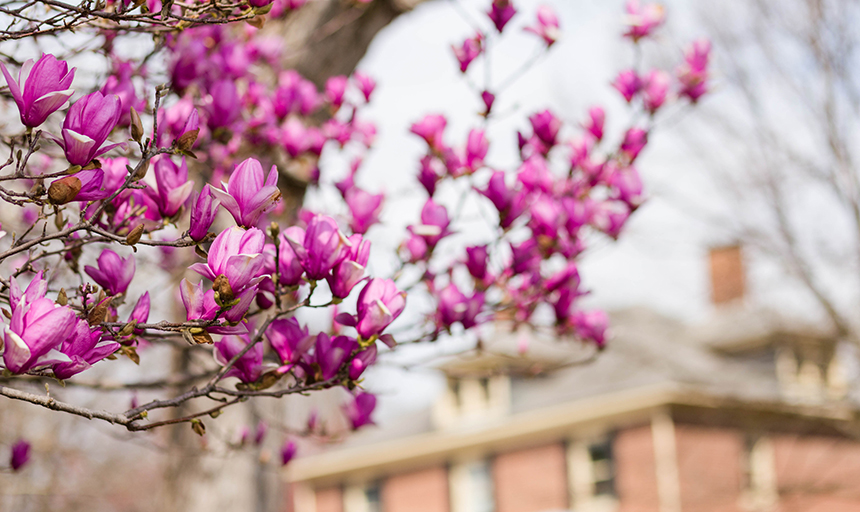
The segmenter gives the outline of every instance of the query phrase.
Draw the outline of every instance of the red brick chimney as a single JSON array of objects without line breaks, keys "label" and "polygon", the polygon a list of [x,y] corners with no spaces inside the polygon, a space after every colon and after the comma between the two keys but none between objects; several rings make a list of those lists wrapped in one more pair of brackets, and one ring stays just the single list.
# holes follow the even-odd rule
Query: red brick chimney
[{"label": "red brick chimney", "polygon": [[727,304],[742,299],[745,291],[745,274],[741,246],[736,244],[728,246],[718,247],[710,249],[710,269],[712,300],[715,305]]}]

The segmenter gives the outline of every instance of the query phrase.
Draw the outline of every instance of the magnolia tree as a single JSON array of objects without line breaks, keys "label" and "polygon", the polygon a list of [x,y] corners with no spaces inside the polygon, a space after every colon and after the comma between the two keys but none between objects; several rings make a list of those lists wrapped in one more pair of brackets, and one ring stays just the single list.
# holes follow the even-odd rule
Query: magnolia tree
[{"label": "magnolia tree", "polygon": [[[484,129],[498,117],[493,103],[508,79],[474,87],[484,106],[466,140],[450,140],[442,114],[416,119],[410,130],[427,144],[414,178],[427,197],[420,214],[402,235],[396,271],[388,275],[367,275],[372,246],[366,235],[379,221],[386,199],[354,184],[362,159],[357,157],[348,176],[334,183],[318,165],[322,153],[346,150],[360,155],[372,148],[376,129],[361,111],[374,95],[375,80],[361,73],[330,77],[321,89],[292,69],[283,69],[280,40],[259,29],[263,21],[293,16],[303,0],[82,2],[4,1],[5,25],[0,40],[43,41],[45,37],[74,42],[64,50],[19,62],[11,55],[0,67],[23,127],[2,137],[10,156],[0,167],[5,235],[0,242],[0,301],[3,305],[1,395],[55,411],[108,422],[133,432],[186,422],[202,436],[207,421],[237,403],[344,386],[353,398],[342,408],[353,430],[370,423],[377,398],[361,389],[362,376],[382,352],[405,342],[429,341],[503,318],[510,327],[550,328],[563,338],[603,348],[608,324],[605,312],[583,310],[577,262],[595,237],[617,238],[644,196],[636,164],[656,121],[669,103],[694,104],[707,90],[709,43],[693,42],[675,70],[647,69],[639,59],[612,82],[632,110],[624,131],[604,133],[605,110],[596,105],[583,114],[581,125],[566,126],[549,110],[522,117],[522,131],[494,144],[517,144],[519,163],[504,170],[484,163],[490,144]],[[171,367],[170,350],[211,354],[215,360],[198,373],[177,369],[163,381],[122,382],[123,389],[160,389],[163,396],[113,412],[54,399],[45,383],[72,385],[83,376],[95,391],[102,368],[123,357],[153,368]],[[508,24],[518,11],[509,0],[493,0],[473,36],[451,48],[464,77],[470,77],[498,38],[531,37],[548,52],[561,34],[557,16],[546,6],[521,30]],[[300,179],[314,187],[336,187],[347,215],[285,206],[280,187]],[[628,1],[624,37],[633,45],[643,45],[665,19],[661,6]],[[468,247],[449,243],[460,227],[463,201],[476,201],[493,212],[486,238]],[[144,281],[156,271],[185,276],[175,289],[178,311],[129,292],[132,281]],[[86,91],[68,61],[85,48],[104,58],[110,74]],[[407,339],[395,339],[388,327],[407,309],[407,291],[428,296],[435,304],[430,315],[412,314]],[[294,314],[305,308],[328,309],[333,322],[323,330],[301,323]],[[143,59],[124,59],[125,39],[137,45],[151,37],[152,51]],[[29,456],[25,441],[14,446],[11,467],[19,469]],[[437,194],[441,182],[456,183],[457,195]],[[296,450],[289,444],[282,455],[286,463]]]}]

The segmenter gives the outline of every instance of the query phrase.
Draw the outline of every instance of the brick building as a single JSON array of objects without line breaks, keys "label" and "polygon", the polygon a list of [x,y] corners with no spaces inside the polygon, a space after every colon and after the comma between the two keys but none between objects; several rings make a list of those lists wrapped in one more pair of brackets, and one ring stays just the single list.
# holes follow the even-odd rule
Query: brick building
[{"label": "brick building", "polygon": [[432,408],[406,417],[386,428],[367,430],[342,447],[292,462],[287,472],[294,512],[609,512],[860,511],[860,425],[856,398],[849,388],[848,360],[839,345],[826,335],[748,306],[744,300],[739,250],[730,248],[711,252],[715,315],[707,324],[691,327],[642,309],[616,312],[613,316],[614,337],[610,349],[588,364],[576,364],[583,356],[568,345],[544,342],[534,333],[527,356],[515,358],[516,335],[498,334],[492,353],[443,365],[449,386]]}]

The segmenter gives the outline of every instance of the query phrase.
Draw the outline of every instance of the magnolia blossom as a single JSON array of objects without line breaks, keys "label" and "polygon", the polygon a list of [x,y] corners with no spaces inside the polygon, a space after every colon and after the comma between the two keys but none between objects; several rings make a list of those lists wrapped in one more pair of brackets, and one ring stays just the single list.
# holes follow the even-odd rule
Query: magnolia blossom
[{"label": "magnolia blossom", "polygon": [[628,0],[625,7],[627,14],[626,22],[628,26],[628,30],[624,35],[635,41],[648,36],[665,21],[665,11],[662,5],[654,3],[641,5],[639,0]]},{"label": "magnolia blossom", "polygon": [[121,115],[121,104],[119,98],[115,95],[104,96],[101,92],[96,91],[80,99],[71,106],[64,121],[62,131],[62,139],[54,139],[64,149],[67,160],[73,165],[85,166],[96,158],[122,143],[103,145],[110,133],[117,124]]},{"label": "magnolia blossom", "polygon": [[222,190],[215,188],[210,189],[224,208],[228,210],[239,226],[252,227],[256,225],[262,215],[275,207],[281,196],[277,184],[278,174],[276,166],[272,166],[268,176],[264,178],[264,171],[259,161],[253,158],[249,158],[236,166],[227,183],[222,183]]},{"label": "magnolia blossom", "polygon": [[360,393],[355,396],[353,401],[343,407],[345,413],[351,424],[353,429],[357,429],[368,424],[373,424],[371,417],[376,405],[376,396],[368,393]]},{"label": "magnolia blossom", "polygon": [[410,129],[411,132],[423,138],[431,148],[439,150],[443,147],[443,133],[447,123],[446,117],[440,115],[427,115],[419,122],[413,124]]},{"label": "magnolia blossom", "polygon": [[168,155],[162,155],[152,159],[154,180],[155,184],[145,189],[146,192],[158,206],[159,213],[165,218],[170,218],[177,214],[193,191],[193,182],[188,180],[188,170],[184,156],[179,167],[172,161]]},{"label": "magnolia blossom", "polygon": [[84,269],[87,274],[109,293],[113,295],[117,295],[125,293],[134,275],[136,265],[134,255],[130,255],[126,258],[122,258],[116,253],[109,249],[104,249],[97,260],[98,267],[86,265]]},{"label": "magnolia blossom", "polygon": [[25,292],[21,293],[14,279],[10,295],[11,318],[3,330],[4,352],[3,356],[6,369],[16,374],[24,373],[32,369],[70,360],[67,356],[56,350],[69,334],[76,320],[74,310],[65,306],[60,306],[44,296],[47,286],[40,272],[30,284]]},{"label": "magnolia blossom", "polygon": [[493,0],[490,10],[487,14],[500,34],[508,22],[515,14],[517,12],[509,0]]},{"label": "magnolia blossom", "polygon": [[343,103],[346,90],[348,83],[348,78],[342,75],[338,75],[327,79],[325,86],[325,95],[330,104],[336,109],[340,107]]},{"label": "magnolia blossom", "polygon": [[201,241],[206,237],[217,213],[220,201],[213,197],[212,190],[208,184],[207,184],[196,198],[192,200],[194,206],[191,210],[189,236],[196,241]]},{"label": "magnolia blossom", "polygon": [[535,25],[527,27],[524,30],[535,34],[541,37],[549,48],[557,41],[561,34],[559,27],[558,19],[554,11],[549,6],[543,5],[537,9],[537,21]]},{"label": "magnolia blossom", "polygon": [[304,354],[302,364],[308,374],[316,381],[330,380],[336,376],[353,351],[358,348],[358,343],[352,338],[345,336],[331,336],[321,332],[316,336],[312,354]]},{"label": "magnolia blossom", "polygon": [[662,70],[652,70],[645,79],[642,89],[644,104],[646,109],[652,114],[658,110],[665,102],[671,79],[668,73]]},{"label": "magnolia blossom", "polygon": [[[225,374],[225,377],[235,377],[244,383],[254,383],[261,377],[263,368],[262,362],[263,358],[263,343],[257,343],[241,356]],[[220,341],[215,342],[213,354],[218,363],[225,366],[235,357],[242,352],[251,341],[247,335],[229,335],[223,337]]]},{"label": "magnolia blossom", "polygon": [[362,337],[367,338],[380,334],[392,321],[398,317],[405,307],[406,293],[398,290],[393,280],[388,279],[374,278],[369,281],[362,290],[358,297],[357,304],[357,318],[356,329]]},{"label": "magnolia blossom", "polygon": [[357,87],[364,97],[366,102],[370,102],[370,97],[376,86],[375,80],[371,77],[359,71],[357,71],[352,75]]},{"label": "magnolia blossom", "polygon": [[0,67],[9,87],[9,91],[18,107],[21,121],[25,126],[36,127],[42,124],[50,114],[62,107],[68,100],[74,92],[70,87],[74,77],[75,68],[69,70],[66,62],[58,60],[51,54],[45,54],[36,62],[31,59],[26,60],[19,72],[17,80],[13,79],[6,66],[0,63]]},{"label": "magnolia blossom", "polygon": [[53,366],[54,375],[59,379],[66,379],[89,368],[95,363],[114,353],[121,346],[117,342],[107,339],[102,339],[102,330],[98,327],[92,329],[85,320],[78,319],[69,337],[63,342],[60,351],[72,360],[68,362],[58,363]]},{"label": "magnolia blossom", "polygon": [[286,237],[288,241],[305,271],[309,279],[318,280],[325,278],[334,266],[344,259],[348,253],[344,250],[347,246],[348,242],[338,228],[337,224],[332,218],[321,215],[315,215],[309,222],[302,242]]},{"label": "magnolia blossom", "polygon": [[627,102],[630,103],[635,95],[642,89],[642,82],[635,70],[629,69],[620,72],[613,83],[612,82],[613,87],[619,91]]},{"label": "magnolia blossom", "polygon": [[25,465],[26,465],[30,458],[30,451],[31,447],[30,443],[25,440],[19,440],[11,447],[10,466],[13,471],[18,471]]},{"label": "magnolia blossom", "polygon": [[225,276],[233,294],[238,294],[260,282],[264,278],[261,274],[265,261],[262,253],[265,241],[265,236],[261,230],[254,228],[246,230],[235,226],[224,231],[217,236],[210,248],[206,263],[196,263],[188,267],[213,282],[221,275]]},{"label": "magnolia blossom", "polygon": [[453,52],[459,63],[461,72],[465,73],[472,61],[480,55],[483,50],[483,35],[479,33],[477,35],[464,41],[461,46],[456,46],[452,45]]},{"label": "magnolia blossom", "polygon": [[703,38],[692,43],[685,53],[685,63],[679,69],[677,73],[681,86],[680,95],[688,97],[692,102],[696,102],[703,95],[707,92],[708,64],[711,47],[711,42]]},{"label": "magnolia blossom", "polygon": [[272,348],[279,357],[281,362],[285,364],[298,362],[306,352],[310,349],[316,339],[310,336],[307,327],[302,327],[294,317],[287,319],[279,319],[272,322],[266,332],[266,336]]},{"label": "magnolia blossom", "polygon": [[331,275],[326,277],[333,295],[339,298],[344,298],[348,296],[353,287],[363,279],[366,266],[369,258],[370,244],[368,240],[363,239],[361,235],[356,234],[349,238],[350,245],[347,249],[347,256],[332,269]]},{"label": "magnolia blossom", "polygon": [[384,194],[371,194],[357,187],[353,187],[344,194],[344,198],[351,214],[350,227],[354,233],[363,234],[373,225],[379,222],[379,216],[381,212],[384,198]]},{"label": "magnolia blossom", "polygon": [[281,462],[283,466],[287,465],[294,457],[297,451],[297,447],[296,443],[292,441],[287,441],[281,449]]},{"label": "magnolia blossom", "polygon": [[596,106],[589,109],[589,120],[583,125],[590,135],[594,137],[594,140],[598,141],[602,140],[604,134],[605,112],[603,108],[598,106]]}]

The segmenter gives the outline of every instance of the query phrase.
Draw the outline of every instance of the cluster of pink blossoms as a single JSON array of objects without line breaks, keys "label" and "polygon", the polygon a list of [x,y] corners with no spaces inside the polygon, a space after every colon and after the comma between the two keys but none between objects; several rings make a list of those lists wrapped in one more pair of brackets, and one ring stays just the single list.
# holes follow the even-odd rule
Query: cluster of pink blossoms
[{"label": "cluster of pink blossoms", "polygon": [[[51,54],[25,62],[17,75],[0,65],[26,131],[15,142],[30,149],[0,168],[0,199],[22,208],[24,229],[0,255],[12,277],[0,279],[0,298],[8,304],[2,326],[3,368],[10,373],[70,378],[102,360],[124,355],[137,362],[144,338],[209,345],[221,368],[215,379],[236,378],[236,392],[259,393],[283,382],[300,390],[344,385],[353,395],[343,410],[353,429],[369,423],[377,398],[357,387],[364,372],[378,359],[378,343],[395,346],[388,328],[406,307],[402,271],[393,279],[367,275],[371,243],[366,233],[379,222],[386,198],[356,185],[362,158],[356,156],[346,177],[333,184],[318,168],[321,154],[349,147],[362,154],[373,145],[377,129],[360,114],[375,92],[376,81],[361,72],[328,78],[320,88],[293,70],[281,68],[281,43],[249,25],[234,27],[214,25],[191,28],[165,37],[169,91],[158,86],[152,106],[139,86],[157,82],[144,65],[120,59],[112,37],[105,37],[104,52],[110,57],[111,74],[97,90],[74,99],[58,124],[48,123],[74,96],[75,69]],[[462,142],[451,144],[445,115],[431,113],[410,127],[427,144],[416,178],[428,197],[398,249],[403,269],[416,268],[421,279],[407,288],[422,288],[436,303],[419,336],[430,339],[493,321],[538,325],[550,318],[555,331],[603,347],[607,337],[607,314],[581,308],[577,300],[586,294],[577,265],[594,233],[615,239],[645,198],[637,164],[655,120],[670,103],[697,102],[708,89],[709,42],[697,40],[673,75],[663,70],[624,69],[611,84],[638,116],[618,134],[608,133],[604,107],[590,107],[579,126],[567,126],[550,109],[531,114],[517,135],[518,161],[507,169],[492,164],[486,129],[473,128]],[[130,298],[141,246],[150,246],[165,271],[185,267],[182,258],[203,258],[188,268],[201,277],[181,279],[177,294],[185,309],[184,321],[150,323],[150,293]],[[337,187],[348,213],[340,218],[301,210],[296,224],[282,229],[276,219],[286,213],[279,182],[284,176],[307,185]],[[512,0],[492,0],[482,28],[452,49],[463,74],[472,71],[518,14]],[[442,181],[461,185],[469,198],[494,211],[490,235],[481,243],[456,241],[463,219],[440,191]],[[661,6],[628,1],[626,39],[642,45],[665,20]],[[544,52],[561,36],[558,16],[544,5],[524,31]],[[331,308],[333,324],[328,330],[311,329],[292,314],[303,307]],[[487,83],[480,90],[482,122],[494,122],[494,103],[505,87]],[[304,4],[302,0],[252,0],[250,6],[275,16]],[[296,450],[287,443],[281,456],[288,461]],[[320,287],[331,293],[329,302],[320,303]],[[150,12],[161,12],[158,0],[148,1]],[[6,181],[21,183],[21,190],[6,188]],[[195,175],[210,183],[197,187]]]},{"label": "cluster of pink blossoms", "polygon": [[[410,236],[401,244],[404,260],[424,268],[422,280],[438,305],[430,320],[434,325],[433,338],[459,324],[466,329],[500,318],[518,324],[537,322],[542,308],[551,312],[558,335],[572,334],[603,347],[609,320],[603,311],[583,311],[575,303],[584,294],[576,261],[587,247],[588,234],[596,231],[617,239],[629,217],[644,201],[643,185],[635,163],[648,141],[649,125],[668,101],[686,98],[695,103],[707,89],[708,43],[694,42],[676,76],[674,96],[672,75],[657,68],[644,74],[635,69],[623,70],[613,84],[628,104],[647,113],[642,122],[628,127],[614,143],[605,133],[606,112],[600,105],[591,108],[572,137],[566,134],[562,121],[548,109],[529,116],[529,130],[518,133],[520,166],[511,173],[486,165],[489,143],[483,129],[472,129],[460,150],[445,144],[446,117],[438,114],[429,115],[411,126],[411,131],[425,141],[428,152],[421,160],[418,179],[429,196],[420,214],[420,222],[409,227]],[[437,185],[444,180],[465,180],[497,210],[498,227],[486,244],[465,247],[454,263],[436,263],[437,246],[458,231],[446,207],[436,196]],[[636,44],[648,38],[665,21],[662,6],[629,0],[626,37]],[[483,52],[484,41],[494,36],[492,31],[479,32],[452,50],[464,74]],[[524,29],[540,37],[548,49],[559,37],[558,17],[546,6],[538,8],[536,22]],[[487,15],[499,36],[516,11],[510,1],[494,1]],[[491,118],[495,94],[489,85],[481,94],[485,107],[484,116]],[[565,168],[553,170],[553,162],[568,161]]]}]

